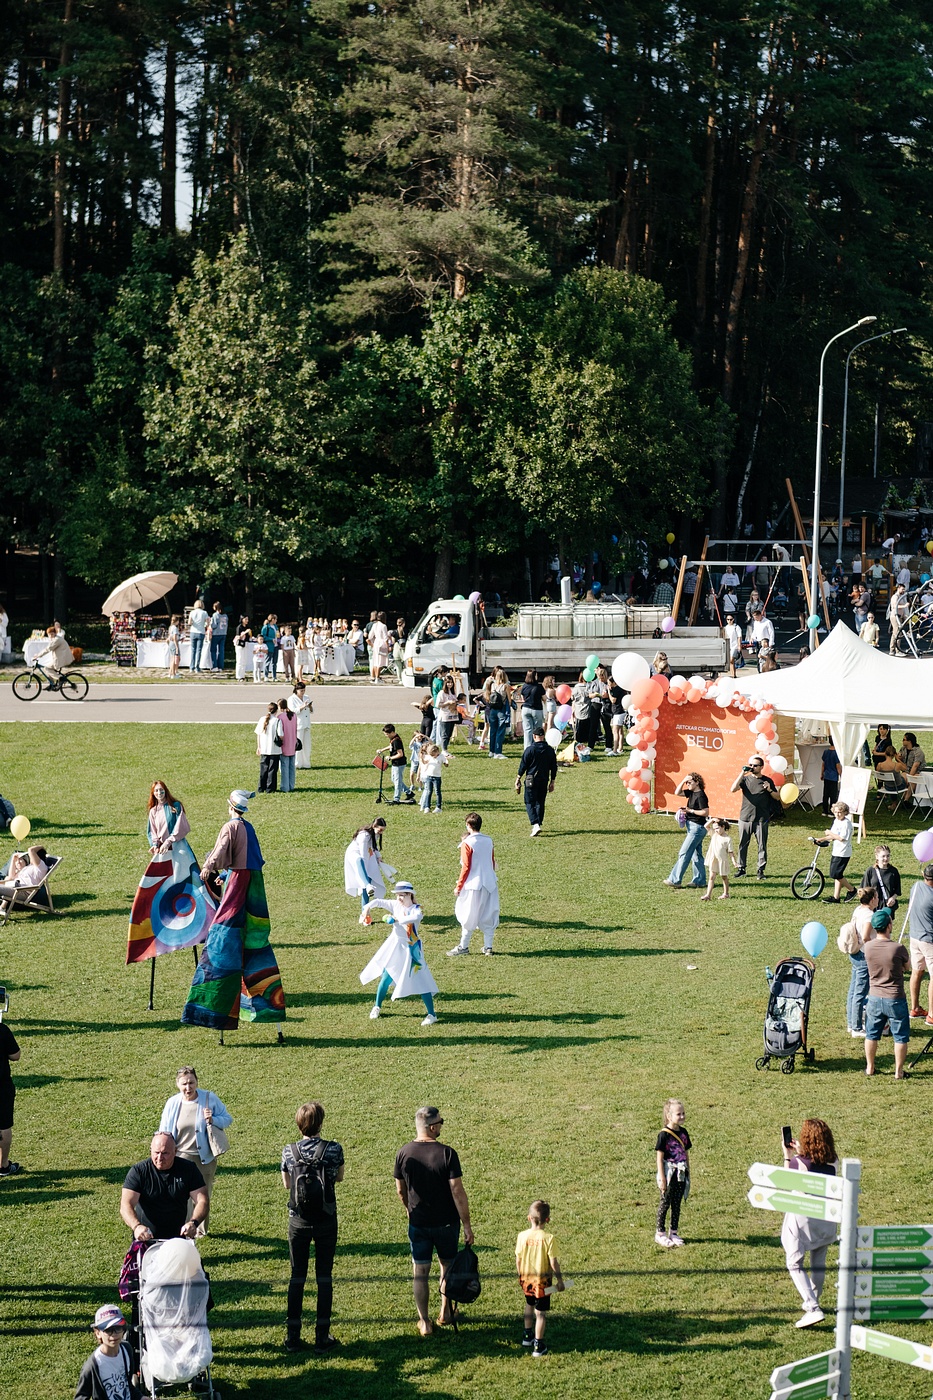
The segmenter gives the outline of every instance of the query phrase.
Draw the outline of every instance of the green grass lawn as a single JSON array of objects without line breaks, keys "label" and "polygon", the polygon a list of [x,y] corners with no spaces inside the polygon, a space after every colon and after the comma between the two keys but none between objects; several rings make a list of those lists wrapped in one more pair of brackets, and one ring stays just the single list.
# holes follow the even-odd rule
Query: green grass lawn
[{"label": "green grass lawn", "polygon": [[[319,728],[299,793],[256,800],[251,812],[265,856],[272,931],[289,1004],[285,1046],[276,1047],[273,1027],[244,1027],[226,1039],[178,1024],[193,962],[186,952],[158,960],[155,1013],[146,1009],[149,967],[124,967],[127,914],[146,856],[143,813],[150,781],[162,776],[186,804],[199,857],[212,845],[230,788],[256,781],[251,735],[233,727],[38,725],[0,734],[0,787],[32,821],[34,837],[66,859],[55,885],[60,917],[23,917],[0,932],[0,977],[11,989],[10,1025],[21,1041],[14,1154],[26,1171],[0,1183],[0,1370],[4,1400],[50,1400],[70,1393],[91,1341],[86,1325],[100,1303],[113,1301],[127,1234],[117,1214],[124,1171],[144,1154],[179,1065],[191,1062],[235,1116],[203,1254],[214,1285],[215,1379],[226,1396],[305,1397],[316,1384],[329,1397],[579,1397],[766,1394],[771,1367],[831,1346],[830,1324],[796,1333],[797,1297],[783,1267],[778,1216],[749,1207],[747,1166],[779,1158],[781,1124],[826,1117],[842,1153],[864,1160],[863,1223],[927,1221],[925,1113],[933,1061],[906,1084],[892,1081],[889,1052],[873,1085],[861,1073],[861,1045],[845,1036],[844,1001],[850,965],[834,948],[839,912],[791,900],[788,876],[810,856],[805,834],[823,827],[818,812],[773,829],[768,881],[738,881],[725,905],[661,887],[680,841],[671,819],[634,817],[609,760],[564,773],[548,809],[547,836],[530,843],[524,809],[512,789],[514,769],[459,746],[446,776],[443,815],[387,807],[386,857],[418,887],[428,957],[440,987],[438,1026],[422,1031],[420,1000],[397,1001],[374,1023],[358,975],[383,932],[358,926],[358,906],[343,893],[342,852],[353,831],[374,815],[371,757],[379,727]],[[404,1217],[391,1180],[395,1150],[413,1135],[412,1114],[422,1102],[438,1103],[463,1164],[485,1285],[460,1334],[416,1335]],[[333,1330],[345,1345],[324,1361],[281,1351],[288,1268],[279,1149],[294,1137],[293,1112],[309,1097],[326,1104],[325,1132],[345,1145]],[[810,1027],[818,1063],[791,1076],[756,1072],[766,995],[763,966],[800,949],[799,928],[813,914],[828,924],[831,944],[820,960]],[[495,958],[445,959],[457,936],[451,911],[463,814],[476,806],[497,844],[503,911]],[[550,1358],[537,1364],[520,1346],[520,1301],[511,1254],[531,1199],[548,1198],[564,1270],[576,1287],[556,1300],[549,1327]],[[693,1141],[693,1193],[681,1220],[688,1247],[664,1252],[654,1245],[654,1144],[663,1099],[683,1097]],[[857,1354],[854,1393],[861,1399],[929,1394],[923,1374]],[[881,816],[869,828],[891,840],[896,865],[913,875],[909,822]],[[852,868],[869,865],[874,838],[860,847]],[[922,1322],[902,1332],[929,1339]]]}]

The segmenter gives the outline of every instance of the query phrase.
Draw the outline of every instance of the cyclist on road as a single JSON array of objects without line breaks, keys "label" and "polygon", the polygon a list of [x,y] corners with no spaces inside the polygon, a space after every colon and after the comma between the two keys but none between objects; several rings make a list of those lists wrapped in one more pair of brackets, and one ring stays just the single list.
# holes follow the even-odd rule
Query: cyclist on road
[{"label": "cyclist on road", "polygon": [[57,690],[65,669],[74,665],[73,653],[64,636],[52,626],[46,629],[49,645],[36,659],[39,664],[44,667],[51,677],[51,688]]}]

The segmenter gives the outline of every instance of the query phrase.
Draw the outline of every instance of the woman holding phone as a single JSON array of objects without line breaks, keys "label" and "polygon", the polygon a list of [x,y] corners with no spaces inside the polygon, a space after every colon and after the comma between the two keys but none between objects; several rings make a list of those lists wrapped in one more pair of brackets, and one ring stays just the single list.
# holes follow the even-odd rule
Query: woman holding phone
[{"label": "woman holding phone", "polygon": [[[781,1234],[789,1274],[803,1301],[804,1312],[794,1326],[803,1329],[823,1321],[824,1317],[819,1301],[825,1278],[826,1255],[829,1245],[835,1241],[838,1226],[833,1222],[785,1213]],[[837,1156],[832,1131],[822,1119],[807,1119],[802,1123],[798,1139],[794,1140],[790,1127],[783,1128],[783,1162],[788,1169],[836,1176]],[[804,1257],[808,1252],[810,1256],[809,1274],[804,1267]]]}]

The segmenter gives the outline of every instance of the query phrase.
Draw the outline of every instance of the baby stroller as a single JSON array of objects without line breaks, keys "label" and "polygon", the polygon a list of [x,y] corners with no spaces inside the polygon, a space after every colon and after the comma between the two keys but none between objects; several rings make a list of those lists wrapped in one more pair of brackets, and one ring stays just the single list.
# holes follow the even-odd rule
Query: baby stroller
[{"label": "baby stroller", "polygon": [[220,1393],[213,1386],[210,1370],[213,1352],[207,1321],[209,1281],[202,1267],[197,1248],[192,1241],[175,1238],[153,1242],[141,1257],[139,1265],[138,1323],[139,1368],[145,1394],[156,1400],[165,1386],[185,1386],[190,1391],[209,1400],[220,1400]]},{"label": "baby stroller", "polygon": [[773,973],[769,973],[770,994],[764,1024],[764,1044],[765,1054],[756,1060],[756,1069],[761,1070],[768,1067],[772,1059],[780,1061],[781,1071],[786,1074],[794,1073],[796,1056],[801,1053],[806,1063],[814,1063],[815,1052],[806,1045],[810,1003],[815,966],[811,959],[803,956],[795,956],[778,962]]}]

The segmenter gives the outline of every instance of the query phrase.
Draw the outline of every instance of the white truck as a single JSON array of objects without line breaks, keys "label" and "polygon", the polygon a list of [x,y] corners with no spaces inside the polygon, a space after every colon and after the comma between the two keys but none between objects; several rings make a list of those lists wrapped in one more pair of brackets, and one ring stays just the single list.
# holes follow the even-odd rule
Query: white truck
[{"label": "white truck", "polygon": [[728,668],[728,646],[717,627],[680,627],[658,639],[653,635],[667,612],[663,607],[631,605],[615,602],[519,605],[516,627],[486,626],[481,605],[462,598],[434,600],[406,639],[403,684],[411,686],[428,683],[437,666],[455,667],[466,675],[468,684],[478,684],[495,666],[503,666],[513,681],[530,668],[562,679],[576,679],[588,656],[596,653],[607,666],[622,651],[635,651],[650,660],[658,650],[665,650],[674,673],[717,672]]}]

